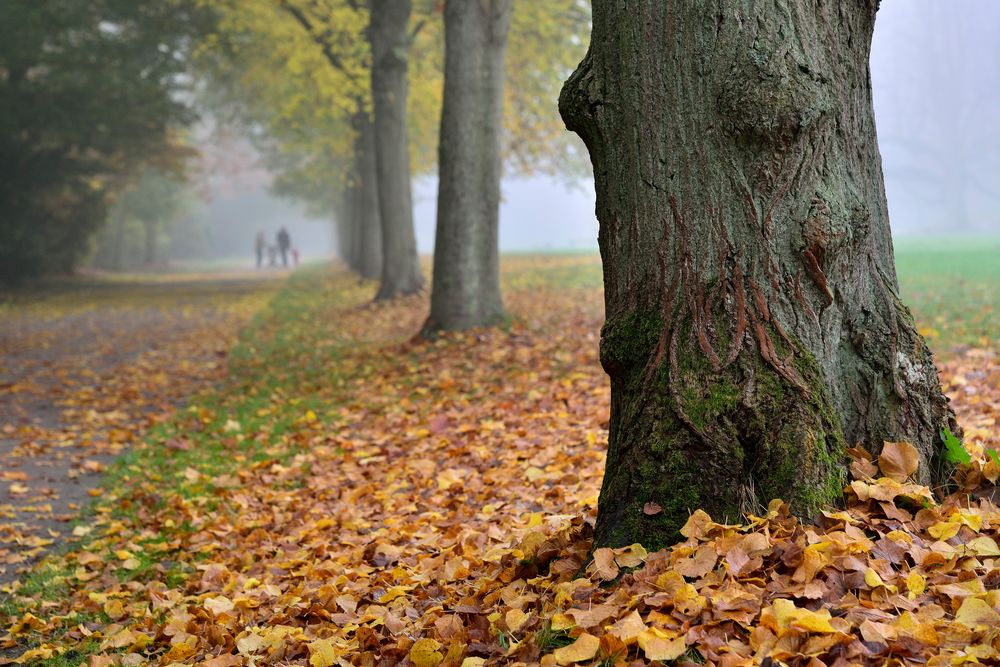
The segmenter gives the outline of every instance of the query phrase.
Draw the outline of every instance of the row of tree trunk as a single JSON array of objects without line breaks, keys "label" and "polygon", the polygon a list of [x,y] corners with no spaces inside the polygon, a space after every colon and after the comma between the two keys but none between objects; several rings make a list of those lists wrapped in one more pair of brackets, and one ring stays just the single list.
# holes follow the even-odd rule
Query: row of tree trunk
[{"label": "row of tree trunk", "polygon": [[[885,440],[906,440],[919,448],[919,481],[943,484],[949,475],[942,453],[942,430],[958,430],[940,386],[933,360],[898,294],[867,66],[877,2],[789,0],[779,13],[770,2],[723,0],[713,12],[700,3],[594,0],[591,50],[564,88],[559,105],[567,126],[585,139],[594,165],[607,317],[602,333],[601,360],[612,381],[609,449],[596,526],[596,545],[624,546],[637,541],[654,548],[672,542],[691,511],[702,507],[724,523],[764,509],[773,497],[788,500],[799,515],[810,516],[840,499],[846,476],[846,450],[858,442],[877,454]],[[431,313],[423,331],[490,325],[504,316],[498,283],[497,226],[500,168],[499,141],[503,63],[511,0],[449,1],[445,9],[446,71],[439,154],[440,179]],[[366,144],[358,151],[357,224],[381,220],[381,299],[418,291],[422,285],[413,236],[404,120],[408,1],[372,0],[375,170]],[[363,275],[375,275],[365,255],[374,240],[358,230],[353,263]],[[377,213],[364,207],[377,197]]]},{"label": "row of tree trunk", "polygon": [[[490,0],[482,2],[447,2],[445,6],[445,77],[439,148],[439,185],[431,312],[422,332],[429,336],[438,331],[494,325],[505,317],[499,286],[498,215],[502,169],[500,139],[502,124],[504,60],[512,6],[511,0]],[[353,120],[355,137],[353,170],[338,209],[341,255],[362,277],[381,281],[375,300],[387,300],[424,290],[414,231],[406,117],[411,0],[370,0],[371,110],[360,104]]]}]

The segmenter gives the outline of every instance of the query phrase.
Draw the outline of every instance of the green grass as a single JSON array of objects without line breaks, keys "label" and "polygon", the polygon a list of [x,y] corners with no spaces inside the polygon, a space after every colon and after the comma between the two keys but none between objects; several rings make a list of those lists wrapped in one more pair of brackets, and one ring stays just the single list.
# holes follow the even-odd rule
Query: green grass
[{"label": "green grass", "polygon": [[896,264],[902,299],[912,310],[919,327],[934,351],[940,355],[948,355],[963,347],[988,347],[1000,344],[1000,236],[968,237],[901,239],[895,240]]},{"label": "green grass", "polygon": [[[177,496],[195,505],[199,512],[226,511],[215,504],[213,479],[263,460],[286,464],[302,447],[290,435],[298,431],[310,409],[330,426],[340,417],[328,391],[321,399],[310,396],[310,387],[337,384],[330,375],[345,347],[359,344],[352,340],[329,341],[329,333],[316,321],[363,299],[355,280],[335,279],[330,269],[315,267],[295,273],[286,287],[251,322],[230,354],[230,374],[226,381],[214,390],[191,398],[188,408],[178,411],[171,420],[154,427],[140,444],[113,464],[101,484],[105,493],[86,510],[79,523],[83,525],[106,523],[109,517],[136,528],[143,525],[144,512],[156,512]],[[46,617],[43,604],[73,594],[67,581],[74,573],[63,557],[68,552],[93,551],[113,562],[116,558],[100,527],[89,536],[63,547],[21,580],[13,596],[0,595],[0,631],[27,612]],[[123,582],[163,581],[172,588],[183,584],[194,569],[177,554],[177,536],[192,528],[182,523],[134,537],[136,567],[115,569],[115,576]],[[70,652],[32,664],[78,665],[99,648],[99,642],[78,645]],[[67,629],[81,622],[107,620],[102,613],[79,613]],[[239,423],[239,430],[226,425]],[[190,468],[200,475],[187,475]]]},{"label": "green grass", "polygon": [[[902,299],[911,309],[919,327],[934,352],[941,356],[948,356],[966,347],[994,347],[1000,344],[1000,235],[938,238],[902,238],[894,240],[896,265]],[[503,256],[504,264],[509,270],[504,286],[530,289],[556,285],[566,288],[593,288],[602,286],[601,258],[595,253],[562,253],[547,255],[541,263],[536,256],[515,254]]]}]

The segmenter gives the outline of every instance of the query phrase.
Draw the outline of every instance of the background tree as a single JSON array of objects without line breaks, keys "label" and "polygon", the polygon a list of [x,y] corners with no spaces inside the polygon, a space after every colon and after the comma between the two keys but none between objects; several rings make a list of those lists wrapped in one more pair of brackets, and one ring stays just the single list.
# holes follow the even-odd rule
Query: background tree
[{"label": "background tree", "polygon": [[[97,267],[114,270],[132,269],[144,266],[149,267],[167,260],[168,256],[164,251],[176,224],[185,214],[190,215],[195,195],[176,176],[148,167],[129,188],[121,192],[109,210],[107,223],[95,236],[95,246],[91,264]],[[191,234],[191,229],[181,228],[178,234]]]},{"label": "background tree", "polygon": [[[347,190],[360,184],[368,189],[375,179],[362,179],[353,120],[361,106],[371,112],[369,77],[370,50],[366,36],[367,8],[364,3],[341,0],[209,0],[220,16],[218,33],[202,43],[199,71],[211,81],[206,101],[214,113],[235,122],[254,139],[276,177],[276,192],[307,202],[311,210],[336,217],[342,257],[358,271],[358,230],[370,229],[369,223],[360,223]],[[578,177],[587,161],[578,145],[551,114],[551,102],[575,61],[572,54],[583,50],[582,39],[589,27],[589,3],[579,0],[560,0],[549,3],[515,3],[507,58],[518,77],[518,86],[505,86],[503,156],[511,174],[542,172]],[[409,25],[407,124],[411,177],[435,172],[443,85],[443,26],[440,3],[422,0],[415,3]]]},{"label": "background tree", "polygon": [[420,269],[413,223],[409,149],[407,132],[406,103],[408,92],[408,54],[411,38],[409,23],[412,7],[411,0],[369,0],[370,18],[368,33],[371,49],[371,79],[374,119],[376,178],[379,195],[379,216],[382,226],[383,259],[382,276],[376,300],[389,299],[418,292],[423,288],[424,280]]},{"label": "background tree", "polygon": [[494,325],[504,318],[504,310],[500,293],[498,232],[501,174],[501,140],[505,54],[513,0],[487,0],[483,2],[457,2],[453,0],[445,5],[445,70],[444,93],[439,140],[439,169],[437,223],[430,316],[424,326],[424,332]]},{"label": "background tree", "polygon": [[30,2],[17,0],[0,4],[0,98],[6,101],[0,108],[0,197],[4,242],[0,249],[0,280],[12,280],[49,272],[70,270],[87,253],[89,238],[105,219],[108,206],[142,164],[155,164],[177,170],[190,152],[174,139],[172,129],[188,124],[195,117],[182,101],[184,55],[193,37],[203,32],[208,24],[207,15],[183,0],[122,2],[117,0]]},{"label": "background tree", "polygon": [[[766,2],[676,3],[594,1],[593,33],[588,54],[564,87],[559,106],[568,127],[581,135],[590,150],[596,182],[607,318],[602,334],[601,359],[613,386],[609,448],[596,528],[598,545],[622,545],[637,541],[655,547],[671,541],[691,510],[702,506],[718,521],[733,520],[779,496],[790,500],[796,512],[807,516],[842,496],[845,446],[859,442],[876,453],[885,440],[908,440],[920,449],[922,482],[939,470],[940,431],[954,422],[929,353],[898,293],[872,108],[868,60],[877,2],[818,3],[790,0],[782,13]],[[647,502],[663,511],[643,512]]]}]

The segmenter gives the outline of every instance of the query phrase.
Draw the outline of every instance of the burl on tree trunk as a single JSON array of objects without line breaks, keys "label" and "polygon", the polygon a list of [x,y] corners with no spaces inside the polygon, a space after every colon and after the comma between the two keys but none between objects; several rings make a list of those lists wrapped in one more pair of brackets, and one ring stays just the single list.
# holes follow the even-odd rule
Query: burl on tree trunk
[{"label": "burl on tree trunk", "polygon": [[[612,399],[609,447],[596,528],[597,544],[615,546],[638,542],[655,547],[674,541],[689,512],[701,506],[717,521],[732,521],[780,496],[804,517],[840,499],[845,480],[845,448],[857,443],[877,453],[885,440],[906,440],[920,449],[922,482],[935,482],[942,427],[956,428],[930,354],[898,294],[881,167],[875,132],[868,64],[877,3],[873,0],[697,1],[686,2],[595,0],[590,51],[562,90],[559,106],[566,124],[587,142],[595,173],[606,304],[600,359],[611,379]],[[647,501],[661,506],[661,513],[644,514]]]}]

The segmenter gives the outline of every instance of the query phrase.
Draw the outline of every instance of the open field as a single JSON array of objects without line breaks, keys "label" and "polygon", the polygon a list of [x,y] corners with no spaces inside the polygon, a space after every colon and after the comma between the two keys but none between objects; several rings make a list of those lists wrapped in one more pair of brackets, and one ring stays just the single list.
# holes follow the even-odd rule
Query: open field
[{"label": "open field", "polygon": [[900,239],[896,241],[897,270],[902,298],[912,309],[923,334],[936,354],[946,356],[963,347],[995,347],[1000,341],[1000,236],[932,239]]}]

